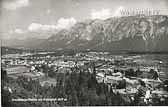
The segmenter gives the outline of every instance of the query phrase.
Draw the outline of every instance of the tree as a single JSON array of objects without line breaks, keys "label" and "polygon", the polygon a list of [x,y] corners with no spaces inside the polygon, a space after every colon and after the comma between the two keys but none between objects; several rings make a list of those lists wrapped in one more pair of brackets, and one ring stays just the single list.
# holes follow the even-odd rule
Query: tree
[{"label": "tree", "polygon": [[92,73],[88,81],[88,88],[95,89],[96,89],[98,83],[94,74]]},{"label": "tree", "polygon": [[1,72],[1,78],[2,80],[6,78],[7,74],[7,71],[2,69]]},{"label": "tree", "polygon": [[3,85],[1,90],[2,90],[2,96],[1,94],[2,98],[2,101],[1,99],[2,103],[2,106],[5,107],[11,107],[12,105],[11,98],[12,100],[10,92],[8,90],[4,90],[3,87],[4,89]]}]

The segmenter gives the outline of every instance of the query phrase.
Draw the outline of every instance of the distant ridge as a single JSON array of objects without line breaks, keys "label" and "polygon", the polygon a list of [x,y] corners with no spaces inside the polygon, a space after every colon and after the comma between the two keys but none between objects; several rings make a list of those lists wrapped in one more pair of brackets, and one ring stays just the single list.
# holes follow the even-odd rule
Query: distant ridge
[{"label": "distant ridge", "polygon": [[82,22],[80,22],[74,25],[71,29],[67,30],[62,30],[49,38],[41,44],[42,49],[43,48],[60,49],[58,48],[66,49],[85,50],[89,49],[93,50],[104,51],[108,50],[109,51],[168,51],[168,16],[165,16],[160,15],[156,16],[132,16],[117,18],[110,18],[106,20],[93,20]]}]

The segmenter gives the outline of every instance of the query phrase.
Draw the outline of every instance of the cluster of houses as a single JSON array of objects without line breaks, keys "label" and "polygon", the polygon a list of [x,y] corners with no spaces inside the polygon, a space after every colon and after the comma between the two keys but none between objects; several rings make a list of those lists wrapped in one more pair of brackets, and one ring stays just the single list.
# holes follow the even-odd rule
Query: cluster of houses
[{"label": "cluster of houses", "polygon": [[[108,85],[109,89],[110,92],[115,93],[119,93],[128,101],[129,98],[130,100],[129,101],[130,103],[133,99],[134,101],[138,93],[142,91],[143,93],[143,95],[139,97],[143,97],[143,99],[146,104],[149,103],[146,99],[148,99],[149,93],[148,91],[150,91],[150,99],[153,99],[153,95],[158,96],[158,99],[161,98],[165,100],[165,98],[168,98],[168,90],[165,90],[163,85],[164,85],[162,80],[160,78],[160,74],[164,73],[159,71],[157,67],[151,66],[123,66],[126,64],[115,64],[117,63],[103,67],[102,66],[96,69],[97,70],[97,74],[96,77],[99,83],[103,82],[104,83]],[[142,87],[139,81],[142,81],[145,85],[143,86]],[[164,75],[166,75],[165,73]],[[132,99],[130,99],[131,97]]]},{"label": "cluster of houses", "polygon": [[[77,53],[76,55],[72,56],[50,56],[48,55],[36,57],[35,58],[30,55],[26,56],[16,56],[12,58],[10,57],[4,57],[1,62],[7,72],[7,75],[11,77],[16,79],[21,76],[26,78],[28,81],[33,80],[40,80],[40,84],[45,87],[45,84],[50,85],[56,85],[56,80],[52,78],[46,78],[46,75],[42,72],[44,71],[38,70],[35,68],[38,66],[46,65],[49,67],[54,67],[54,71],[56,71],[60,73],[71,72],[71,68],[76,68],[74,67],[82,68],[84,72],[88,70],[93,73],[93,66],[88,66],[88,65],[93,63],[94,67],[94,69],[96,72],[96,78],[99,83],[103,82],[104,83],[108,85],[109,89],[110,92],[119,93],[123,95],[130,96],[134,98],[137,93],[139,89],[141,89],[145,92],[144,97],[145,97],[148,92],[148,89],[150,89],[152,94],[156,94],[159,96],[163,97],[168,97],[168,95],[167,91],[163,90],[161,86],[162,84],[162,80],[160,79],[160,75],[165,75],[163,71],[162,73],[158,68],[157,64],[162,64],[162,62],[160,61],[149,61],[147,62],[151,64],[145,64],[145,60],[147,59],[142,59],[141,56],[135,55],[130,56],[116,55],[111,55],[105,52],[99,52],[101,53],[93,52],[91,52],[87,53]],[[141,86],[140,81],[145,84],[145,86]]]}]

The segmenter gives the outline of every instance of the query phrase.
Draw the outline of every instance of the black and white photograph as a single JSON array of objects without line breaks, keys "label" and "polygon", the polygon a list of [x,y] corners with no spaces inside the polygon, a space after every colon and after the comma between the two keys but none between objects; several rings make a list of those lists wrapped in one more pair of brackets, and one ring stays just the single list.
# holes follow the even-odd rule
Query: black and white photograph
[{"label": "black and white photograph", "polygon": [[1,76],[0,107],[50,107],[73,106],[168,106],[168,0],[0,0],[0,60]]}]

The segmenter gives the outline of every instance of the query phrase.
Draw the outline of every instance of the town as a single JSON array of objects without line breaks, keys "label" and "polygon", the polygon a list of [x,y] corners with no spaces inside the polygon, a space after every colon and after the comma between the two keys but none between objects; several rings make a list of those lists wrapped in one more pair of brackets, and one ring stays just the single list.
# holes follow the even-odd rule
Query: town
[{"label": "town", "polygon": [[[125,54],[112,54],[109,52],[79,52],[72,55],[64,55],[58,56],[54,55],[54,52],[41,52],[37,53],[7,54],[2,56],[1,66],[3,71],[1,72],[5,72],[6,76],[14,81],[19,80],[23,80],[27,83],[32,83],[32,81],[39,82],[40,87],[56,87],[60,86],[61,79],[65,85],[66,77],[65,75],[76,73],[77,74],[86,73],[95,74],[96,84],[104,84],[107,88],[107,93],[113,93],[113,95],[117,95],[121,97],[122,101],[125,101],[124,105],[165,105],[168,100],[168,87],[167,74],[163,69],[167,62],[160,60],[151,59],[147,58],[143,55]],[[9,85],[4,86],[4,90],[8,91],[9,93],[14,94],[18,89],[11,84],[13,83],[7,84]],[[62,79],[58,74],[64,75]],[[44,97],[42,94],[37,97]],[[63,103],[56,102],[60,105]],[[72,103],[69,105],[77,105]],[[66,103],[62,104],[66,106]],[[82,105],[87,105],[86,103]],[[115,105],[114,103],[110,105]]]}]

